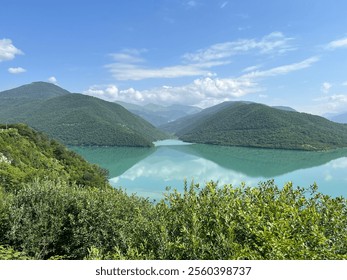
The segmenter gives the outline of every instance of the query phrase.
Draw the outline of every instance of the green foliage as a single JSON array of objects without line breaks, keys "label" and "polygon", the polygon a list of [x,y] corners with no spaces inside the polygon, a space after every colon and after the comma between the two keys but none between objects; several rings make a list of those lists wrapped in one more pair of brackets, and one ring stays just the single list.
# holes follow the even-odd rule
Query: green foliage
[{"label": "green foliage", "polygon": [[134,115],[125,109],[120,105],[82,94],[73,94],[52,84],[40,82],[42,83],[34,83],[0,93],[0,102],[5,105],[4,108],[0,113],[0,121],[8,123],[25,123],[38,130],[46,133],[50,136],[66,144],[71,145],[122,146],[152,146],[153,141],[166,138],[165,134],[146,121],[139,117]]},{"label": "green foliage", "polygon": [[16,251],[12,248],[7,246],[4,246],[0,245],[0,260],[29,260],[30,258],[21,252]]},{"label": "green foliage", "polygon": [[[262,183],[256,188],[243,186],[236,188],[228,185],[218,188],[216,183],[210,181],[201,191],[199,185],[193,185],[182,194],[175,192],[168,194],[166,200],[157,205],[158,210],[162,213],[165,224],[165,247],[162,251],[161,259],[347,259],[347,209],[346,200],[341,198],[332,198],[318,193],[315,185],[309,190],[301,188],[294,188],[290,182],[281,189],[274,185],[273,181]],[[313,191],[308,197],[307,191]]]},{"label": "green foliage", "polygon": [[65,180],[69,182],[75,182],[79,185],[88,186],[103,187],[107,184],[106,171],[94,165],[91,165],[80,156],[53,140],[51,140],[46,136],[31,129],[25,125],[13,125],[0,125],[0,155],[4,158],[0,162],[0,186],[2,186],[7,190],[13,192],[21,187],[21,183],[30,182],[35,178],[50,178],[50,180]]},{"label": "green foliage", "polygon": [[144,225],[143,219],[148,220],[152,205],[146,200],[132,196],[127,196],[123,191],[111,189],[82,188],[75,186],[68,186],[65,182],[35,181],[33,183],[27,184],[14,196],[10,206],[9,219],[9,229],[6,233],[6,242],[15,248],[26,253],[36,259],[57,258],[54,256],[61,256],[68,259],[81,259],[89,254],[88,249],[93,247],[100,248],[107,253],[115,248],[119,249],[119,254],[125,254],[132,243],[136,241],[136,235],[132,233],[136,225]]},{"label": "green foliage", "polygon": [[5,208],[7,219],[2,219],[2,223],[7,222],[2,243],[35,259],[219,259],[347,259],[347,207],[346,200],[342,198],[333,198],[320,194],[314,184],[310,189],[294,188],[290,182],[281,189],[274,185],[273,181],[265,182],[254,188],[243,185],[235,188],[230,185],[219,187],[213,182],[208,182],[204,188],[193,184],[182,193],[168,192],[165,199],[154,205],[144,199],[126,195],[123,191],[110,188],[105,189],[85,188],[68,185],[64,182],[36,181],[26,185],[6,202],[9,206]]},{"label": "green foliage", "polygon": [[231,146],[238,146],[305,150],[324,150],[347,146],[347,125],[339,124],[329,121],[321,117],[293,111],[282,110],[255,103],[247,104],[243,102],[235,102],[215,106],[216,108],[209,108],[194,116],[181,120],[176,121],[169,125],[180,139],[190,142]]}]

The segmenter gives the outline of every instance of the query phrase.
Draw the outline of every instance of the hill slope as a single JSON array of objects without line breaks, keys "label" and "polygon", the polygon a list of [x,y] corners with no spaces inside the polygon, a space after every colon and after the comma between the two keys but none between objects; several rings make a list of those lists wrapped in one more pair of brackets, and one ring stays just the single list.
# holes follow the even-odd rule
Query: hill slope
[{"label": "hill slope", "polygon": [[45,132],[50,136],[66,144],[73,145],[125,146],[151,146],[153,141],[165,138],[165,134],[161,132],[144,120],[139,117],[134,115],[119,105],[114,103],[108,102],[92,97],[80,94],[74,94],[48,83],[39,82],[24,86],[8,91],[0,93],[0,103],[6,102],[6,108],[0,110],[0,121],[8,123],[16,123],[20,122],[28,124],[38,130]]},{"label": "hill slope", "polygon": [[23,124],[18,125],[0,125],[0,186],[11,192],[20,188],[23,183],[30,182],[35,179],[49,178],[51,180],[65,180],[72,183],[77,183],[78,185],[100,187],[107,185],[106,171],[102,170],[98,167],[90,164],[77,154],[65,148],[64,146],[42,134],[35,131]]},{"label": "hill slope", "polygon": [[260,104],[234,103],[217,112],[196,120],[189,126],[177,131],[176,134],[179,138],[185,141],[191,142],[222,145],[239,146],[289,149],[312,150],[321,150],[347,146],[347,126],[329,121],[321,117],[307,114],[281,110],[273,108]]},{"label": "hill slope", "polygon": [[[159,126],[160,129],[169,133],[180,135],[179,134],[184,134],[184,132],[188,132],[199,124],[202,123],[214,114],[224,109],[225,108],[232,106],[236,106],[239,104],[247,103],[245,102],[237,102],[227,101],[205,109],[200,112],[184,117],[178,119],[172,122]],[[181,133],[176,132],[181,131]]]}]

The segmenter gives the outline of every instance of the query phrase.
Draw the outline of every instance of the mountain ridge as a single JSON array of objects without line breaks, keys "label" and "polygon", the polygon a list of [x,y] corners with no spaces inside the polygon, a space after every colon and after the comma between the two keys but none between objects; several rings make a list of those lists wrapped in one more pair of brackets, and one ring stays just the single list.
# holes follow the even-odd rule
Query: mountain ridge
[{"label": "mountain ridge", "polygon": [[130,103],[119,101],[114,102],[119,104],[131,112],[143,118],[155,126],[158,127],[167,123],[175,120],[179,118],[193,114],[201,111],[202,109],[198,107],[194,106],[175,104],[170,105],[166,106],[150,103],[142,106]]},{"label": "mountain ridge", "polygon": [[153,146],[152,141],[166,138],[165,134],[158,130],[151,124],[117,104],[99,99],[95,97],[70,92],[50,83],[40,82],[33,83],[0,93],[0,103],[5,102],[7,106],[0,111],[0,120],[4,123],[25,123],[40,131],[47,133],[50,136],[68,145],[115,146],[142,146],[146,147]]},{"label": "mountain ridge", "polygon": [[[287,149],[310,150],[323,150],[347,146],[347,125],[338,124],[318,116],[275,108],[266,105],[255,103],[233,102],[235,103],[223,104],[196,115],[190,119],[178,120],[168,128],[174,129],[168,132],[175,134],[179,139],[189,142],[219,145]],[[178,122],[185,123],[183,127],[179,128]]]}]

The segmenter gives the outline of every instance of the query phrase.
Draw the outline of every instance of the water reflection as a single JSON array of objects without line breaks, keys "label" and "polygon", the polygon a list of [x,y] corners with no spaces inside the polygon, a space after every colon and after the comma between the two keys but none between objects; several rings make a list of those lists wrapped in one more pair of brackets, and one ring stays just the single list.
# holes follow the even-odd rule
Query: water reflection
[{"label": "water reflection", "polygon": [[150,155],[155,152],[155,148],[145,148],[123,147],[71,147],[72,151],[73,150],[82,156],[88,161],[92,163],[96,164],[108,170],[110,177],[115,177],[119,176],[125,172],[137,163],[141,161]]},{"label": "water reflection", "polygon": [[126,188],[130,193],[135,192],[139,195],[157,199],[161,198],[166,186],[183,190],[183,180],[198,182],[202,184],[213,179],[221,184],[229,184],[238,185],[242,182],[255,186],[260,182],[273,177],[279,186],[291,180],[296,185],[307,187],[316,181],[321,191],[334,196],[343,195],[347,197],[347,149],[342,149],[324,152],[312,152],[226,147],[198,144],[184,145],[180,142],[160,142],[155,148],[75,148],[75,150],[91,162],[96,163],[110,171],[110,181],[113,186]]},{"label": "water reflection", "polygon": [[183,150],[188,153],[201,157],[214,162],[220,166],[239,172],[251,177],[257,177],[272,178],[278,176],[300,169],[304,169],[322,165],[338,158],[347,157],[347,149],[341,149],[329,151],[317,152],[300,151],[290,150],[262,149],[238,147],[231,147],[211,145],[206,145],[196,144],[198,145],[178,146],[172,148]]}]

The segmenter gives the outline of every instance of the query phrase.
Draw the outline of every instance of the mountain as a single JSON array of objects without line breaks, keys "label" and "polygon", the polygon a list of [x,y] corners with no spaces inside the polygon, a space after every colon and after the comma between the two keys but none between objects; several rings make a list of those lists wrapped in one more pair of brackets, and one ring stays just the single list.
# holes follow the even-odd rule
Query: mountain
[{"label": "mountain", "polygon": [[124,102],[120,101],[115,102],[119,104],[131,112],[141,117],[149,122],[155,126],[159,126],[175,120],[182,117],[200,112],[202,109],[198,107],[194,106],[183,105],[175,104],[168,106],[163,106],[155,104],[147,104],[143,106],[138,105]]},{"label": "mountain", "polygon": [[96,98],[80,94],[71,93],[59,87],[49,83],[38,82],[0,93],[0,100],[1,104],[5,103],[7,107],[0,109],[0,121],[4,123],[16,123],[20,122],[25,123],[38,130],[46,133],[50,136],[68,145],[87,145],[110,146],[152,146],[153,141],[165,138],[167,136],[149,123],[141,118],[131,113],[119,105]]},{"label": "mountain", "polygon": [[296,110],[290,107],[286,106],[272,106],[272,108],[273,108],[286,111],[290,111],[297,112]]},{"label": "mountain", "polygon": [[205,120],[210,116],[220,111],[225,108],[241,103],[246,103],[248,104],[250,102],[245,102],[239,101],[241,102],[226,101],[211,107],[209,107],[195,114],[180,118],[172,122],[170,122],[166,124],[160,125],[159,128],[164,131],[172,134],[176,134],[176,132],[181,131],[184,133],[184,131],[189,131],[195,127],[197,125]]},{"label": "mountain", "polygon": [[[236,146],[307,150],[322,150],[347,146],[347,125],[339,124],[330,121],[322,117],[285,110],[281,110],[264,105],[255,103],[234,102],[227,104],[218,104],[219,108],[209,108],[195,115],[188,120],[177,120],[174,126],[170,127],[175,134],[183,141],[200,143],[232,146]],[[185,124],[178,129],[177,123]]]},{"label": "mountain", "polygon": [[41,82],[33,82],[33,83],[21,86],[13,89],[7,90],[1,92],[1,99],[6,99],[11,100],[15,99],[19,100],[24,98],[29,99],[48,99],[54,97],[70,94],[70,92],[58,86],[51,83]]},{"label": "mountain", "polygon": [[345,113],[333,116],[334,117],[328,118],[335,122],[342,123],[343,123],[347,124],[347,112],[345,112]]},{"label": "mountain", "polygon": [[[160,125],[159,128],[164,131],[169,133],[174,134],[178,131],[185,132],[183,131],[188,131],[199,123],[201,123],[210,116],[230,106],[241,104],[251,104],[254,102],[246,101],[225,101],[214,106],[206,108],[197,113],[184,117],[178,119],[172,122]],[[273,108],[286,111],[295,111],[293,108],[285,106],[274,106]]]}]

